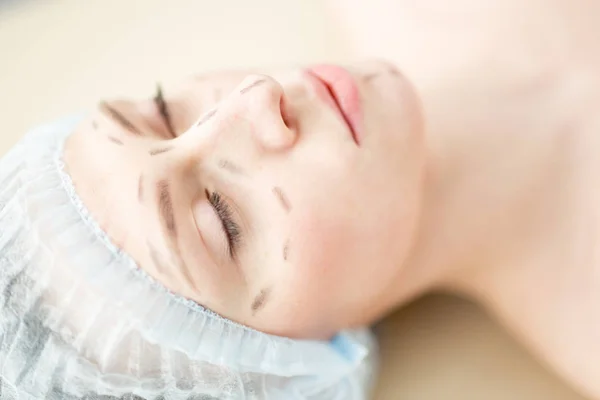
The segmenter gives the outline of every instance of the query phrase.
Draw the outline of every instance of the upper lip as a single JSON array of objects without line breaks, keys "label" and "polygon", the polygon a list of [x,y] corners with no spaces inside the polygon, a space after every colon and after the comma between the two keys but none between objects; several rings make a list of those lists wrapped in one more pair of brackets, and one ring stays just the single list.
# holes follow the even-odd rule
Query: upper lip
[{"label": "upper lip", "polygon": [[338,100],[335,92],[328,83],[315,74],[309,70],[305,70],[306,74],[313,85],[316,85],[317,94],[335,110],[342,119],[349,130],[352,137],[355,143],[359,146],[356,133],[352,125],[345,114]]}]

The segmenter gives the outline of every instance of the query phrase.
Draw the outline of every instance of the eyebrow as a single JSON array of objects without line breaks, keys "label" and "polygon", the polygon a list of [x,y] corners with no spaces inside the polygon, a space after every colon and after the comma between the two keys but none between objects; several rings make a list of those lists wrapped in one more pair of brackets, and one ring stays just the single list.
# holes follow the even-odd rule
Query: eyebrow
[{"label": "eyebrow", "polygon": [[275,195],[286,212],[290,212],[292,208],[291,205],[288,200],[287,197],[280,187],[273,187],[272,191],[274,195]]},{"label": "eyebrow", "polygon": [[241,168],[239,166],[228,160],[223,159],[218,162],[218,166],[223,169],[231,173],[238,174],[242,174],[243,172]]},{"label": "eyebrow", "polygon": [[134,125],[122,114],[112,107],[106,102],[102,101],[100,104],[100,109],[107,112],[112,119],[118,123],[123,127],[129,131],[137,135],[141,135],[143,133]]},{"label": "eyebrow", "polygon": [[253,314],[253,315],[262,308],[263,308],[269,298],[270,292],[271,294],[271,290],[272,289],[268,288],[260,291],[260,292],[256,297],[252,303],[251,307]]},{"label": "eyebrow", "polygon": [[176,226],[171,195],[169,191],[169,184],[166,180],[162,180],[157,183],[157,187],[159,195],[158,203],[159,207],[159,212],[162,219],[167,229],[172,236],[175,236],[176,232]]},{"label": "eyebrow", "polygon": [[251,90],[252,89],[266,82],[266,80],[264,79],[259,79],[248,86],[240,90],[240,94],[244,94]]}]

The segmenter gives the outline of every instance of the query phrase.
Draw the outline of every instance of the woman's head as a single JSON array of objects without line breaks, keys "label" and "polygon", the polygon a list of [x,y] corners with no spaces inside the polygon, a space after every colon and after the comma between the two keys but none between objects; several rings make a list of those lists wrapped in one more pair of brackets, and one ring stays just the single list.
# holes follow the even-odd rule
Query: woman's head
[{"label": "woman's head", "polygon": [[170,289],[232,320],[269,333],[293,337],[327,337],[342,328],[369,323],[383,311],[392,282],[407,255],[418,216],[424,155],[422,117],[414,94],[404,78],[388,64],[372,62],[348,67],[353,85],[341,69],[326,66],[258,75],[233,72],[210,74],[186,82],[182,87],[164,92],[164,102],[108,102],[67,141],[65,160],[78,192],[91,213],[116,244],[132,255],[140,267]]}]

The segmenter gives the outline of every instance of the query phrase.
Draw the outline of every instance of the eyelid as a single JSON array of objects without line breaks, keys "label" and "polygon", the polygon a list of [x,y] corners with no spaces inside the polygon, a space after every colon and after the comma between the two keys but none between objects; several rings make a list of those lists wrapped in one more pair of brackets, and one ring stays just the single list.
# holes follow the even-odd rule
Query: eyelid
[{"label": "eyelid", "polygon": [[235,259],[238,251],[243,241],[243,233],[241,225],[238,222],[239,218],[236,218],[236,212],[231,204],[231,200],[221,193],[216,191],[210,192],[207,188],[205,192],[207,199],[221,223],[221,228],[227,240],[229,253],[230,258]]}]

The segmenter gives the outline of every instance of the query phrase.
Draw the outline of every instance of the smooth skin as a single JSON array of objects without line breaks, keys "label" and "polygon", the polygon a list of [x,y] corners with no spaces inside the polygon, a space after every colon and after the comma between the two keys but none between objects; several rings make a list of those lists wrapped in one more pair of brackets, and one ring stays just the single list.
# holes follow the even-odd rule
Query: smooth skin
[{"label": "smooth skin", "polygon": [[[134,125],[137,134],[103,106],[67,142],[66,160],[81,197],[113,240],[134,257],[141,267],[172,290],[234,320],[267,332],[294,337],[327,337],[340,329],[371,323],[420,294],[439,288],[470,296],[489,310],[529,349],[585,395],[600,399],[600,280],[598,254],[600,191],[595,183],[600,170],[600,51],[595,16],[600,7],[593,1],[478,1],[370,2],[354,1],[330,2],[333,16],[345,30],[359,57],[382,56],[393,63],[367,62],[349,66],[358,85],[364,114],[364,142],[356,147],[343,120],[319,97],[299,68],[281,72],[227,72],[204,75],[163,92],[171,114],[170,129],[152,101],[115,101],[107,103]],[[216,192],[226,202],[240,232],[234,252],[214,205]]]},{"label": "smooth skin", "polygon": [[395,62],[415,85],[424,106],[428,155],[428,172],[418,245],[405,270],[414,272],[408,280],[438,281],[438,286],[468,296],[484,306],[538,358],[588,398],[600,399],[600,266],[598,241],[600,237],[600,195],[598,181],[600,170],[600,54],[599,2],[584,0],[520,1],[430,0],[417,2],[376,0],[372,2],[330,0],[332,15],[342,26],[357,56],[384,55]]},{"label": "smooth skin", "polygon": [[425,153],[422,117],[417,97],[407,80],[389,63],[370,61],[349,66],[360,94],[363,116],[360,128],[361,141],[358,146],[347,123],[320,92],[326,89],[301,68],[257,74],[249,72],[218,72],[191,79],[176,88],[165,89],[164,102],[170,111],[168,121],[160,113],[159,101],[119,101],[103,103],[67,142],[65,159],[83,202],[116,244],[127,251],[145,271],[173,291],[235,321],[272,334],[303,338],[329,338],[342,328],[362,326],[380,318],[396,302],[394,284],[401,269],[398,262],[408,256],[416,228],[423,182]]}]

